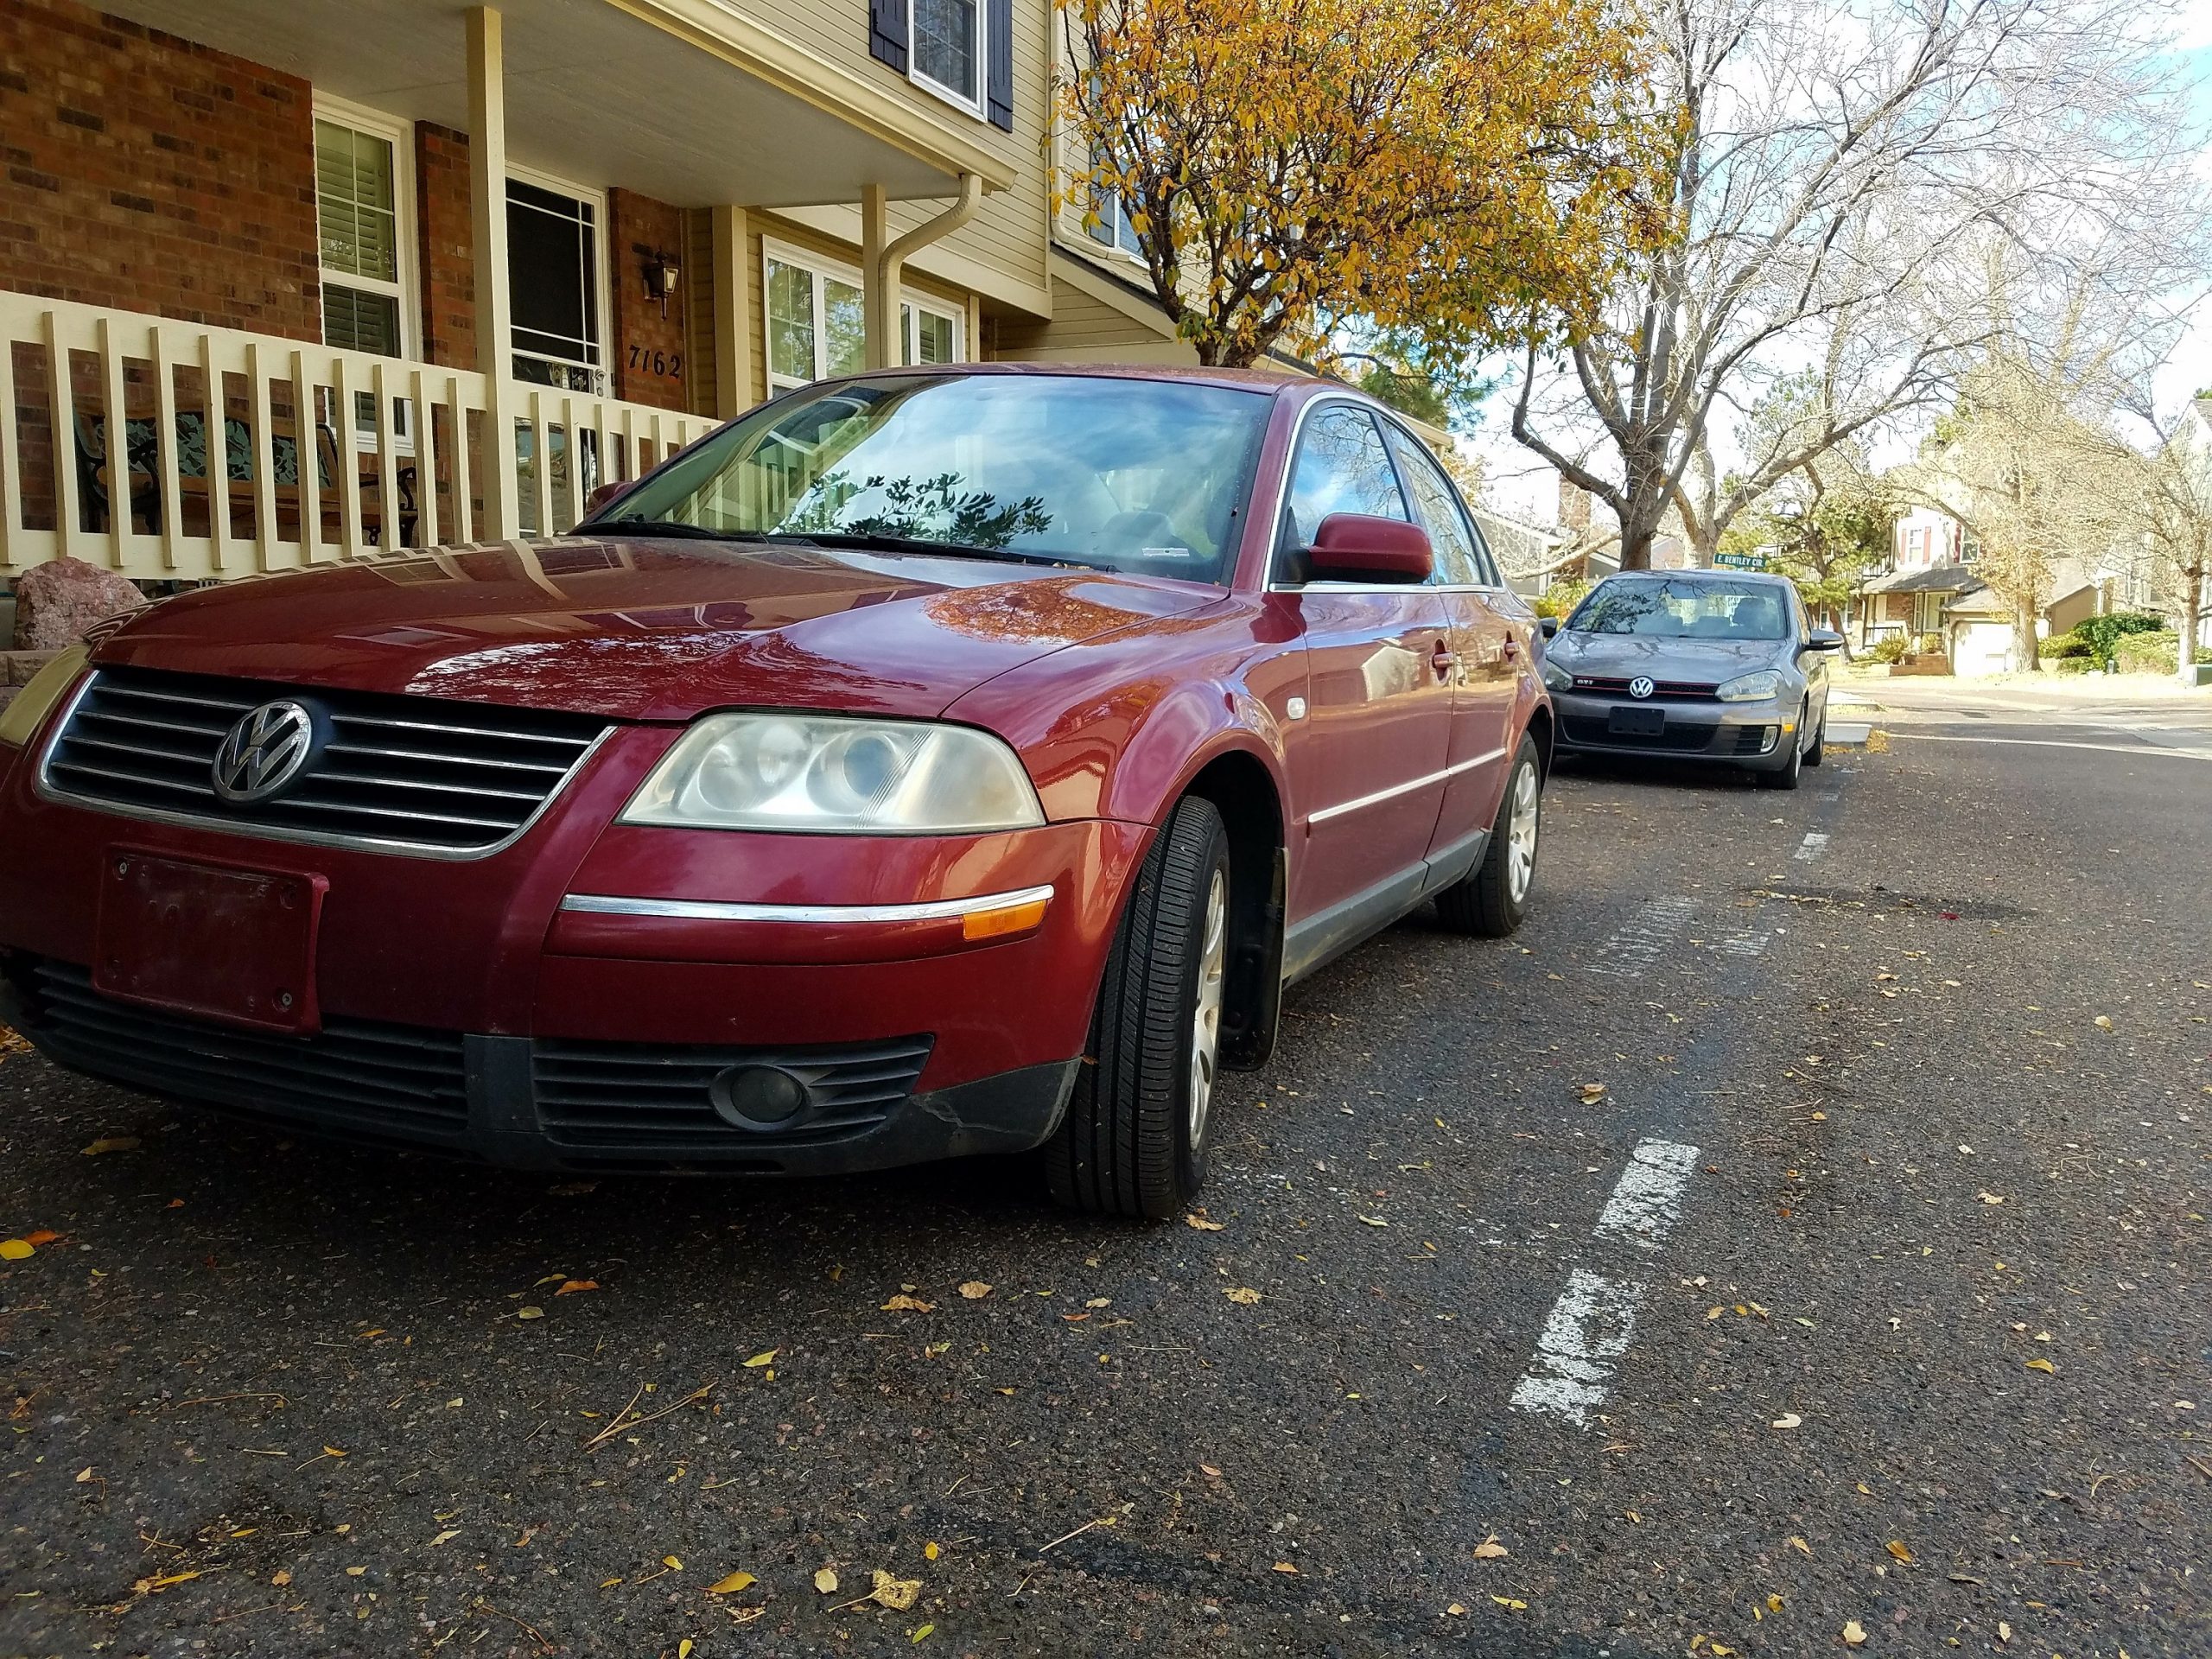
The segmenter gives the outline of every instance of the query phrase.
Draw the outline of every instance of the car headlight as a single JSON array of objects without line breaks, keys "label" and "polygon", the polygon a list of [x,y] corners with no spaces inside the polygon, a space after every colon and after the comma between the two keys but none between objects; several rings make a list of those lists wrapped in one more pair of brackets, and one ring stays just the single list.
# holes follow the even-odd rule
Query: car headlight
[{"label": "car headlight", "polygon": [[714,715],[699,721],[658,765],[620,816],[623,823],[698,828],[842,834],[963,834],[1033,827],[1045,821],[1035,791],[1016,756],[1003,741],[970,728],[936,723],[750,713]]},{"label": "car headlight", "polygon": [[66,649],[36,674],[0,712],[0,743],[22,747],[29,742],[44,717],[76,680],[89,658],[90,645],[79,645]]},{"label": "car headlight", "polygon": [[1718,686],[1715,695],[1721,701],[1750,701],[1772,698],[1778,694],[1782,683],[1780,674],[1772,671],[1759,671],[1732,679]]},{"label": "car headlight", "polygon": [[1565,690],[1572,689],[1574,677],[1548,658],[1541,664],[1540,673],[1545,685],[1555,690]]}]

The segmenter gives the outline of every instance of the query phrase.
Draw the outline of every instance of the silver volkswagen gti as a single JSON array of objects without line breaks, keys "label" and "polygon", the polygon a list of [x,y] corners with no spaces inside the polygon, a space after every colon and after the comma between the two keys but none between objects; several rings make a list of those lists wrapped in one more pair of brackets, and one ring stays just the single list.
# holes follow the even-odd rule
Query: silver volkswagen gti
[{"label": "silver volkswagen gti", "polygon": [[1803,766],[1821,764],[1828,693],[1827,655],[1843,646],[1841,635],[1810,626],[1796,588],[1783,577],[1745,572],[1692,570],[1620,573],[1600,581],[1559,628],[1546,647],[1542,671],[1560,716],[1556,747],[1561,753],[1626,754],[1723,763],[1751,770],[1763,786],[1796,788]]}]

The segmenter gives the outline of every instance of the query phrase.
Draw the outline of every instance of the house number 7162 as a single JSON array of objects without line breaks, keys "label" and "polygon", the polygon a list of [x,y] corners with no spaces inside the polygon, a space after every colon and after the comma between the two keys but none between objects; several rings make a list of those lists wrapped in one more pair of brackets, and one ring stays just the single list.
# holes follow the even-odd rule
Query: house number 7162
[{"label": "house number 7162", "polygon": [[652,351],[633,345],[629,349],[628,366],[632,369],[669,378],[681,378],[682,355],[661,351]]}]

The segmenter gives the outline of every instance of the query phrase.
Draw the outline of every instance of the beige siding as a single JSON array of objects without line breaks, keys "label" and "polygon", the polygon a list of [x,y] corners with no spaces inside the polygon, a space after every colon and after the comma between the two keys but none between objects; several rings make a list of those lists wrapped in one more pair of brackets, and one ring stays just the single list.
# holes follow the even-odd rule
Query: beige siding
[{"label": "beige siding", "polygon": [[[1010,134],[943,100],[877,61],[869,54],[868,0],[744,0],[744,10],[845,67],[913,101],[940,123],[1000,156],[1017,175],[1014,188],[987,195],[976,219],[938,245],[916,256],[912,269],[949,270],[946,255],[1005,275],[1010,285],[993,297],[1017,304],[1041,296],[1046,289],[1046,229],[1050,207],[1045,145],[1048,113],[1050,0],[1014,0],[1014,130]],[[945,202],[893,203],[888,218],[894,236],[941,211]],[[815,210],[806,215],[818,226],[857,241],[857,207]],[[991,286],[979,280],[975,286],[988,294]]]},{"label": "beige siding", "polygon": [[[1196,353],[1188,344],[1161,334],[1160,327],[1056,275],[1052,283],[1053,315],[1050,322],[1032,322],[1010,317],[1001,321],[995,357],[1010,360],[1196,365]],[[1133,296],[1128,300],[1129,308],[1141,308],[1145,302]]]}]

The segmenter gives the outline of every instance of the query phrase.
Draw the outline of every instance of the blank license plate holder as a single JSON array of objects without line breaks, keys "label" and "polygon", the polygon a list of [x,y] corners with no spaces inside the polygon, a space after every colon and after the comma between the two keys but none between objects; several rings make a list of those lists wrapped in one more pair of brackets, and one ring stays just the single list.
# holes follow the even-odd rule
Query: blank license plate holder
[{"label": "blank license plate holder", "polygon": [[311,1033],[321,1027],[315,990],[315,953],[327,878],[178,860],[127,848],[110,848],[105,860],[96,926],[92,984],[103,995],[225,1023],[292,1034]]},{"label": "blank license plate holder", "polygon": [[1662,735],[1665,726],[1665,712],[1662,709],[1645,707],[1617,707],[1609,711],[1608,731],[1611,735],[1649,737]]}]

